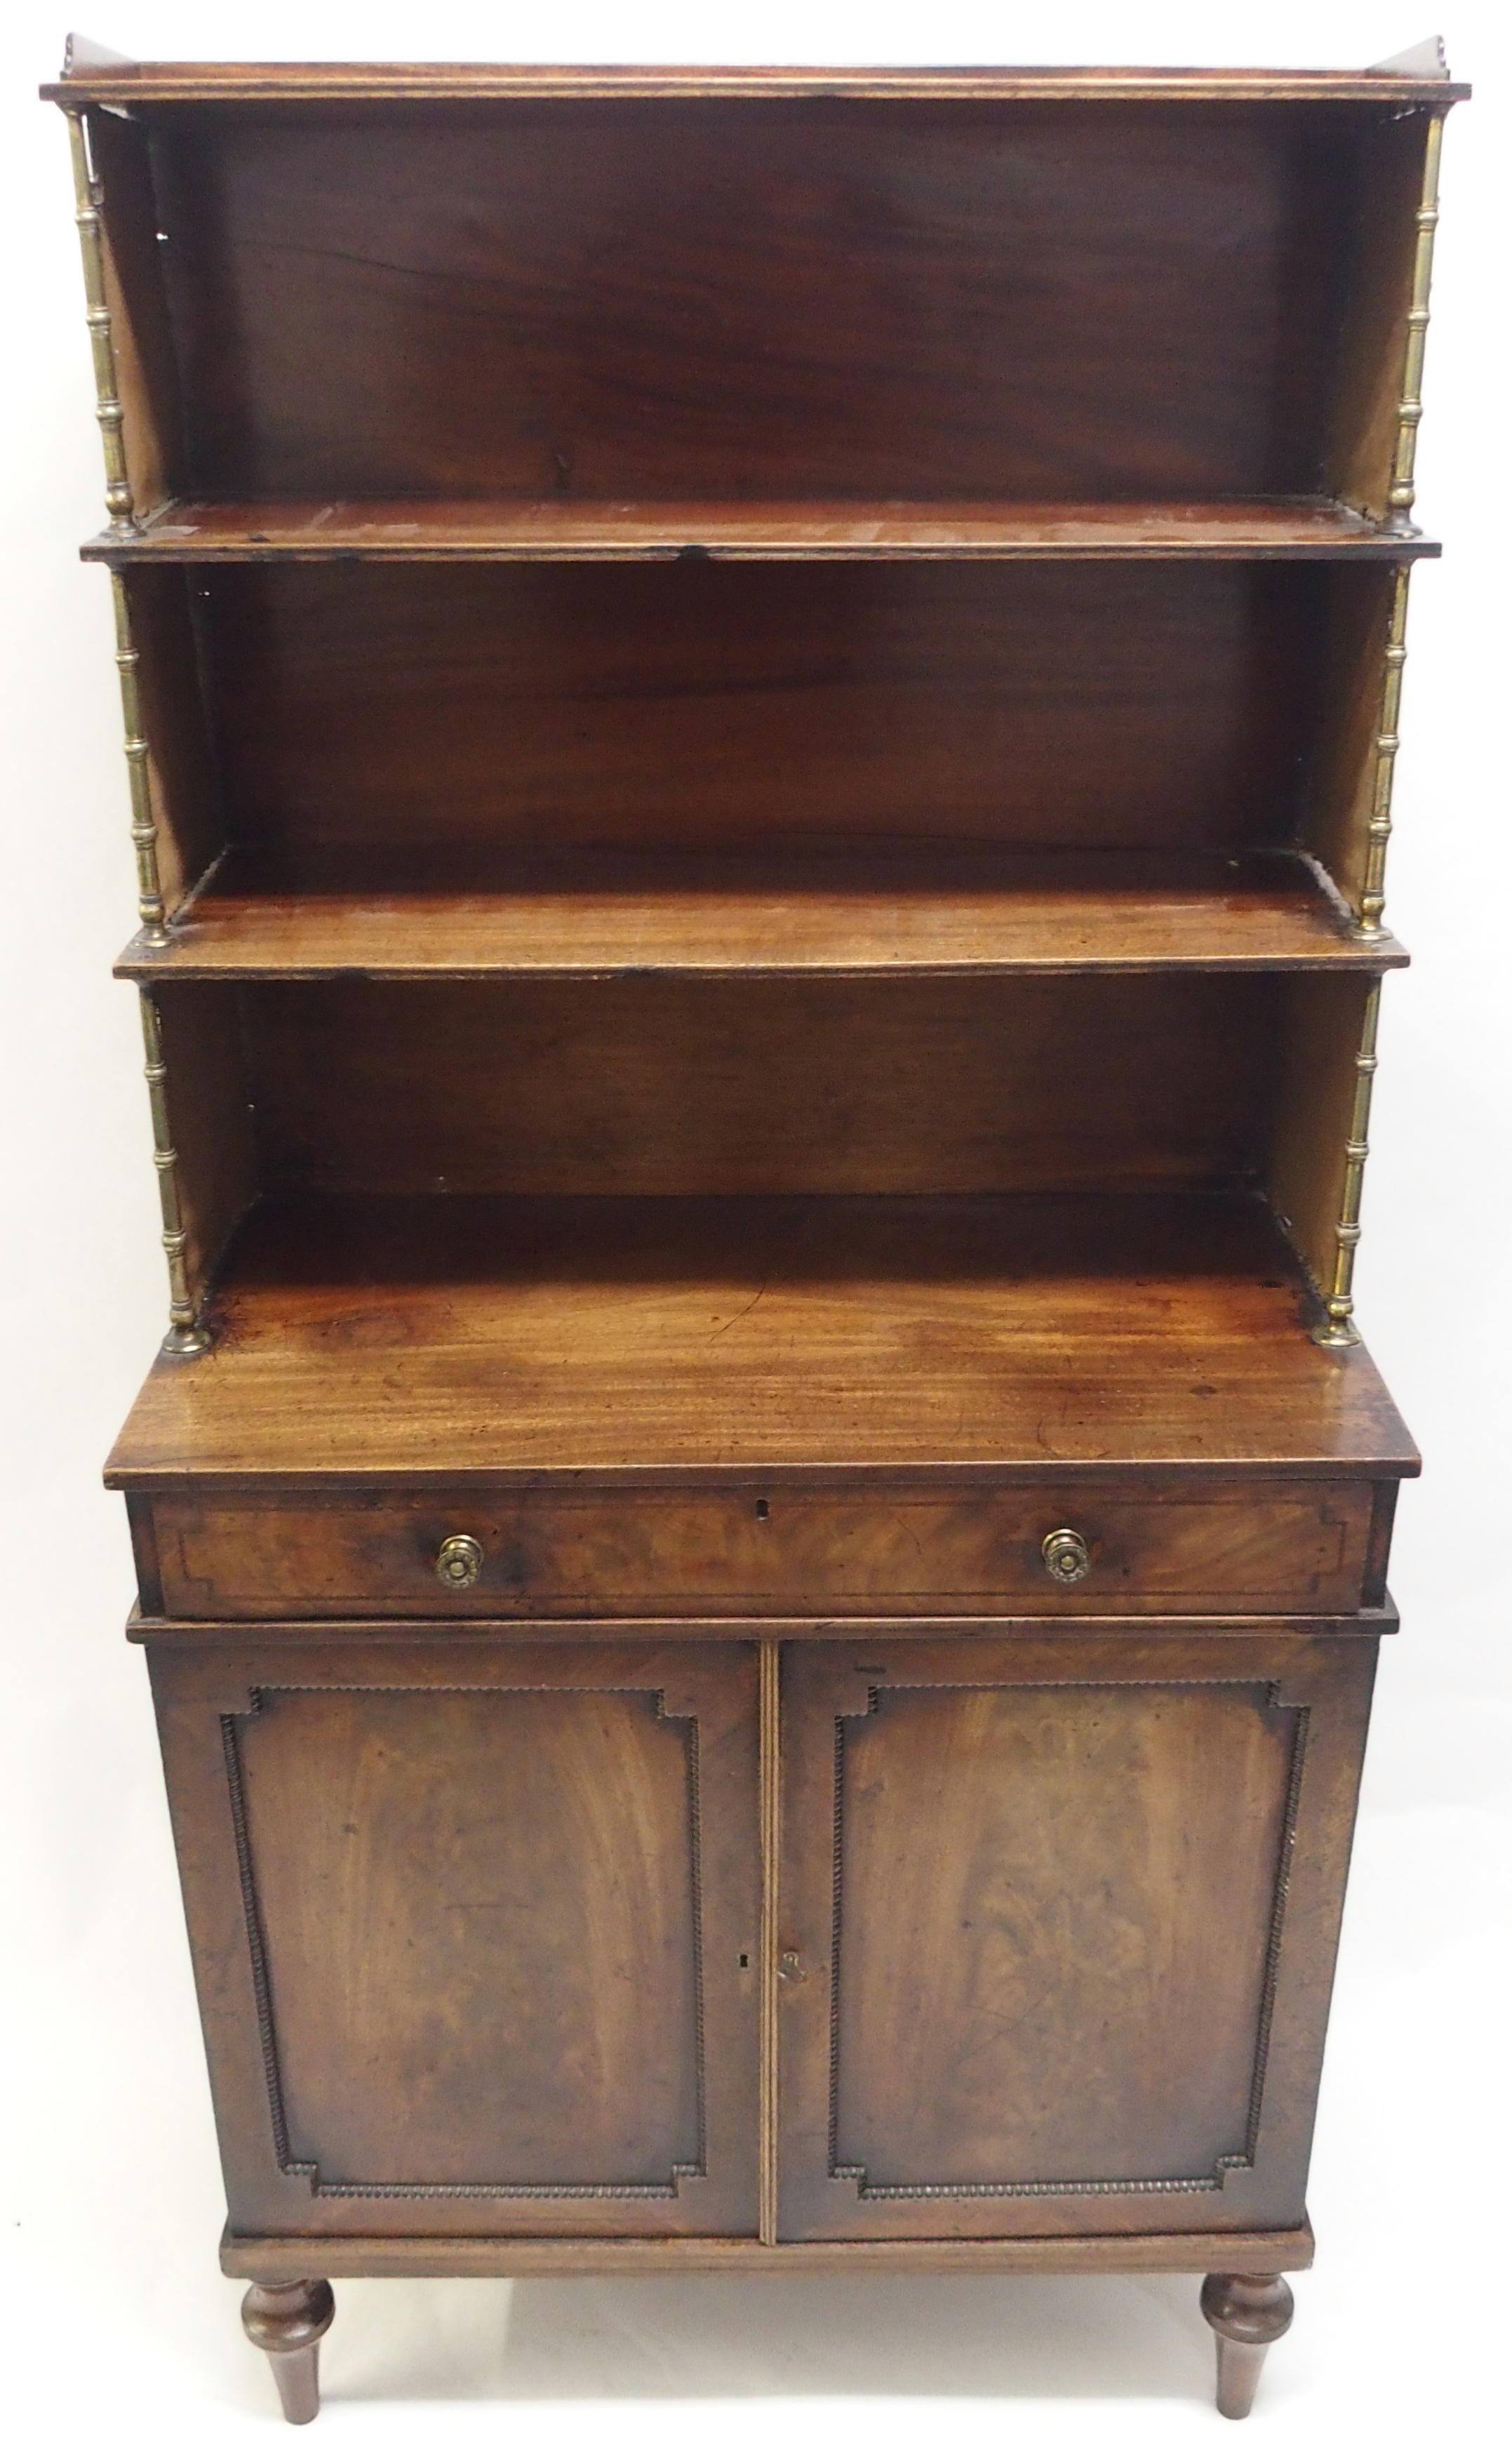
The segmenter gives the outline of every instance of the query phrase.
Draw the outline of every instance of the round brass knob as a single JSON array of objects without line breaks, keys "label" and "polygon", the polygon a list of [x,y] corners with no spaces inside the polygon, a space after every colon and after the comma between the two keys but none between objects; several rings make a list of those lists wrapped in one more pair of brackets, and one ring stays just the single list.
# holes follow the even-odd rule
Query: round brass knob
[{"label": "round brass knob", "polygon": [[1048,1533],[1042,1544],[1042,1556],[1047,1571],[1055,1581],[1065,1584],[1073,1584],[1085,1579],[1090,1572],[1091,1558],[1087,1542],[1080,1534],[1070,1528],[1061,1528]]},{"label": "round brass knob", "polygon": [[474,1537],[461,1534],[448,1537],[441,1546],[436,1560],[437,1577],[445,1590],[460,1590],[470,1586],[477,1581],[484,1562],[484,1550]]}]

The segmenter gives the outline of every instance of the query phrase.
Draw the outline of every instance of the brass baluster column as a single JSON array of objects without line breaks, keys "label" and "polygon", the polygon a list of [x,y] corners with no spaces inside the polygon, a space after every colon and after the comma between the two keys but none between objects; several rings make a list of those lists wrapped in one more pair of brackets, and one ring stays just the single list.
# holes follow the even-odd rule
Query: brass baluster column
[{"label": "brass baluster column", "polygon": [[86,321],[91,336],[97,394],[97,415],[101,434],[107,479],[105,499],[113,535],[135,536],[134,501],[125,454],[122,406],[119,394],[110,315],[106,292],[99,185],[94,175],[83,112],[71,109],[64,114],[68,124],[76,201],[76,224],[79,236],[87,305]]},{"label": "brass baluster column", "polygon": [[[106,473],[106,502],[110,535],[127,540],[137,534],[107,294],[100,187],[93,169],[84,113],[69,109],[67,119],[97,398]],[[111,585],[132,815],[131,837],[135,854],[140,927],[138,946],[167,948],[169,941],[158,858],[158,838],[140,686],[140,655],[133,635],[129,597],[122,573],[112,568]],[[170,1325],[162,1349],[170,1358],[191,1358],[209,1348],[209,1338],[196,1321],[197,1304],[189,1287],[186,1262],[187,1237],[177,1180],[177,1155],[170,1133],[161,1017],[155,997],[143,989],[140,1009],[157,1173],[170,1291]]]},{"label": "brass baluster column", "polygon": [[1361,1233],[1360,1216],[1364,1167],[1369,1152],[1368,1137],[1373,1080],[1377,1063],[1376,1049],[1382,978],[1376,976],[1372,982],[1363,1015],[1359,1048],[1355,1058],[1355,1086],[1349,1135],[1345,1146],[1345,1168],[1336,1234],[1335,1262],[1331,1284],[1323,1296],[1325,1318],[1313,1330],[1312,1339],[1323,1347],[1345,1348],[1356,1346],[1361,1339],[1353,1322],[1353,1263]]},{"label": "brass baluster column", "polygon": [[1387,850],[1393,828],[1392,812],[1395,760],[1399,745],[1399,717],[1406,651],[1406,631],[1411,568],[1405,561],[1395,567],[1387,640],[1383,657],[1383,684],[1372,752],[1373,769],[1371,814],[1367,829],[1366,860],[1356,936],[1366,940],[1383,938],[1384,884]]},{"label": "brass baluster column", "polygon": [[1426,140],[1422,186],[1416,218],[1416,240],[1401,392],[1397,407],[1398,425],[1388,501],[1387,529],[1399,535],[1414,536],[1419,534],[1411,517],[1415,500],[1415,469],[1417,429],[1422,416],[1421,391],[1435,242],[1438,217],[1438,192],[1444,112],[1436,109],[1432,115]]},{"label": "brass baluster column", "polygon": [[166,1257],[170,1289],[170,1327],[161,1349],[170,1358],[194,1357],[209,1349],[209,1337],[196,1321],[196,1302],[189,1287],[185,1263],[187,1236],[179,1197],[176,1167],[178,1158],[171,1140],[166,1101],[166,1077],[160,1011],[150,989],[141,990],[140,1012],[154,1141],[154,1163],[157,1173],[162,1222],[162,1244]]}]

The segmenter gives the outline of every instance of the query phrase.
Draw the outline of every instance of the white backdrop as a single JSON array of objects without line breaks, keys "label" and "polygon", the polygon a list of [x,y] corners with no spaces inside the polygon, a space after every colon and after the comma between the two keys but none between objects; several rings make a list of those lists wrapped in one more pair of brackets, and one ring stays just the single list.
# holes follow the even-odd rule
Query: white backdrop
[{"label": "white backdrop", "polygon": [[[1512,643],[1505,575],[1510,17],[1501,0],[1462,0],[1441,19],[1455,71],[1480,90],[1449,122],[1419,469],[1419,516],[1447,549],[1415,582],[1388,914],[1418,960],[1388,988],[1358,1283],[1361,1322],[1429,1462],[1424,1482],[1404,1493],[1393,1576],[1406,1631],[1385,1647],[1319,2126],[1310,2206],[1321,2251],[1246,2430],[1210,2409],[1210,2343],[1189,2280],[347,2284],[323,2353],[326,2408],[312,2435],[330,2455],[568,2457],[611,2445],[619,2458],[822,2454],[864,2439],[879,2462],[949,2441],[954,2455],[1187,2456],[1242,2441],[1258,2462],[1441,2445],[1466,2458],[1501,2449],[1504,2271],[1492,2219],[1503,2190],[1512,1931],[1512,1691],[1498,1614],[1507,1492],[1506,949]],[[9,367],[0,393],[11,499],[4,571],[5,1194],[6,1646],[0,2234],[7,2412],[20,2456],[274,2454],[284,2437],[266,2363],[247,2347],[214,2256],[224,2206],[143,1669],[119,1636],[133,1583],[122,1507],[100,1492],[97,1469],[163,1328],[165,1297],[134,1000],[108,973],[135,912],[106,582],[73,552],[100,523],[102,484],[63,127],[33,92],[59,66],[66,22],[54,9],[13,0],[2,49]],[[139,57],[1138,62],[1361,66],[1430,32],[1404,0],[1058,7],[1048,40],[1026,10],[804,0],[519,7],[268,0],[255,9],[95,0],[97,38]]]}]

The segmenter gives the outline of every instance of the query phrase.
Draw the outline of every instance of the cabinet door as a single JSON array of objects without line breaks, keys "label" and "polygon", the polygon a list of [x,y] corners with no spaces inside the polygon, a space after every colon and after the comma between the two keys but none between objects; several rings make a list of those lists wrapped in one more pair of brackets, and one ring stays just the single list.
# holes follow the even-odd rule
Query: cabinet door
[{"label": "cabinet door", "polygon": [[791,2239],[942,2238],[1295,2225],[1302,2220],[1311,2124],[1376,1646],[1372,1640],[1311,1641],[1292,1628],[1184,1632],[1103,1624],[1097,1632],[1018,1628],[1019,1639],[788,1646],[782,1670],[783,1784],[778,1976],[780,2237]]},{"label": "cabinet door", "polygon": [[457,1645],[305,1640],[242,1631],[207,1644],[160,1644],[150,1656],[234,2230],[666,2236],[755,2232],[760,1909],[754,1654],[739,1646],[603,1641]]}]

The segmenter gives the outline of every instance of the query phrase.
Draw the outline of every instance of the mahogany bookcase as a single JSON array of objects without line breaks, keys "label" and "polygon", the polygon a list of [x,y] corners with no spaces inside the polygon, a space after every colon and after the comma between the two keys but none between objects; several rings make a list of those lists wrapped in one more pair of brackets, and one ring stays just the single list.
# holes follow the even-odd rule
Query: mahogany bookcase
[{"label": "mahogany bookcase", "polygon": [[84,553],[112,575],[141,915],[118,972],[140,989],[171,1293],[169,1332],[107,1470],[126,1500],[228,2193],[224,2257],[293,2420],[312,2417],[333,2276],[684,2269],[1203,2270],[1223,2410],[1242,2414],[1311,2252],[1305,2181],[1398,1484],[1418,1463],[1351,1317],[1379,988],[1405,956],[1381,921],[1409,580],[1415,438],[1447,81],[1435,61],[1357,75],[136,66],[76,47],[51,98],[71,127],[111,519]]}]

